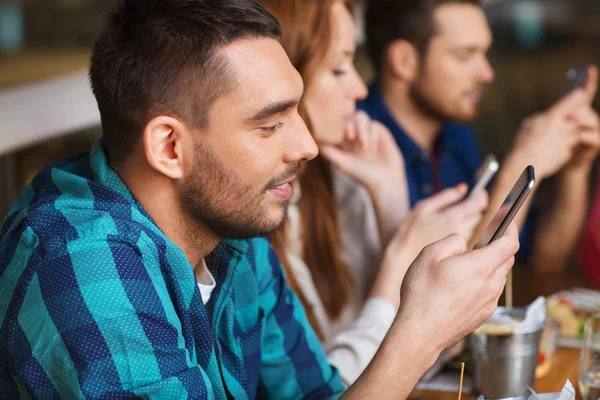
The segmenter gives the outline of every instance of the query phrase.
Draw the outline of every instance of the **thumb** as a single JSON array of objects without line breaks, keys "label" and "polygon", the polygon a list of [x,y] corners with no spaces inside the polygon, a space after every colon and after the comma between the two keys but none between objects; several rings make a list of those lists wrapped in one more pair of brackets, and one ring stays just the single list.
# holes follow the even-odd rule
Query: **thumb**
[{"label": "thumb", "polygon": [[356,139],[357,135],[357,130],[356,125],[354,120],[347,122],[345,128],[345,139],[349,141],[353,141]]},{"label": "thumb", "polygon": [[425,200],[421,201],[421,205],[420,207],[423,211],[425,213],[435,212],[445,208],[461,200],[466,194],[468,188],[466,184],[461,184],[455,187],[446,189],[437,194],[436,194]]},{"label": "thumb", "polygon": [[589,103],[592,103],[596,94],[598,87],[598,67],[595,65],[590,65],[588,68],[588,80],[585,89],[588,99]]},{"label": "thumb", "polygon": [[579,133],[579,143],[588,146],[596,147],[600,147],[600,135],[595,131],[585,130]]},{"label": "thumb", "polygon": [[573,91],[561,99],[553,105],[548,110],[550,114],[561,117],[574,111],[588,103],[588,98],[589,94],[585,90],[580,88]]},{"label": "thumb", "polygon": [[440,261],[453,257],[460,256],[464,255],[468,250],[467,246],[467,242],[465,238],[459,234],[454,233],[430,245],[425,248],[424,252],[429,252],[436,255],[436,259]]}]

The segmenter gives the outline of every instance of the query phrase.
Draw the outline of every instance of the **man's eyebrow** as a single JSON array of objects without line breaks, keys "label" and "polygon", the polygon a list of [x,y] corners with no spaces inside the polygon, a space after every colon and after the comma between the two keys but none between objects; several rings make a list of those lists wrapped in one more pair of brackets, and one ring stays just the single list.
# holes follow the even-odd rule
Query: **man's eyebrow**
[{"label": "man's eyebrow", "polygon": [[491,45],[490,43],[483,44],[469,43],[463,43],[465,44],[460,44],[453,46],[453,51],[466,51],[470,52],[487,51],[490,49]]},{"label": "man's eyebrow", "polygon": [[301,99],[306,94],[306,88],[304,88],[301,98],[297,99],[280,101],[271,103],[261,109],[253,116],[248,120],[253,121],[259,121],[285,111],[289,109],[298,105]]}]

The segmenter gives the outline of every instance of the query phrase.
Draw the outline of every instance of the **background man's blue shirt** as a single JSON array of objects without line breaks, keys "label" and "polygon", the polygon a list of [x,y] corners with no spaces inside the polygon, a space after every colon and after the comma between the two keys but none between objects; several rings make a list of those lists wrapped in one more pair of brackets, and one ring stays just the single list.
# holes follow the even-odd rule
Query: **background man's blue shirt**
[{"label": "background man's blue shirt", "polygon": [[[461,183],[474,184],[475,174],[484,159],[470,125],[459,123],[445,123],[436,142],[432,153],[418,145],[407,133],[391,113],[386,105],[377,85],[373,84],[369,89],[369,94],[366,99],[358,103],[358,108],[365,111],[371,118],[384,124],[391,132],[403,155],[405,161],[407,181],[411,206],[423,199],[427,198],[443,189],[451,187]],[[531,245],[532,218],[528,218],[526,223],[521,232],[521,247],[519,253],[520,258],[527,258]]]}]

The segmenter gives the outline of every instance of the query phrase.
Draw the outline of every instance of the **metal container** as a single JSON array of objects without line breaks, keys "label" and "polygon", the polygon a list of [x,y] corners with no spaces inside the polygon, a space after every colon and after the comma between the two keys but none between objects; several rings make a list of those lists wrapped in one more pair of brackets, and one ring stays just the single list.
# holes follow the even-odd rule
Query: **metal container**
[{"label": "metal container", "polygon": [[[556,400],[560,396],[561,392],[554,393],[536,394],[530,387],[525,394],[516,398],[504,399],[502,400]],[[483,395],[476,400],[487,400]]]},{"label": "metal container", "polygon": [[[475,376],[475,388],[487,399],[501,399],[518,398],[527,394],[528,388],[533,386],[535,378],[535,371],[538,361],[538,354],[544,323],[534,327],[529,331],[521,333],[514,333],[502,335],[472,334],[467,338],[474,362]],[[514,308],[510,310],[499,306],[496,313],[506,314],[518,319],[525,319],[525,310],[521,308]]]}]

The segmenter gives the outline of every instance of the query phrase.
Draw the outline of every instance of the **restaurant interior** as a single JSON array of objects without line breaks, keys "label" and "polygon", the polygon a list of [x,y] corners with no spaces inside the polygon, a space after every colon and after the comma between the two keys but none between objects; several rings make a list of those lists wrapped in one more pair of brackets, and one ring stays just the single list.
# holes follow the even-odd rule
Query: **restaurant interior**
[{"label": "restaurant interior", "polygon": [[[105,12],[114,6],[114,1],[98,0],[0,0],[0,221],[4,217],[23,190],[47,163],[87,151],[101,134],[99,115],[86,76],[92,44],[101,29]],[[563,94],[566,71],[573,66],[600,63],[600,2],[595,0],[484,0],[485,11],[494,35],[494,46],[488,55],[496,73],[496,79],[485,92],[475,130],[483,152],[493,151],[500,160],[507,154],[518,126],[524,118],[551,105]],[[522,264],[514,267],[512,290],[514,307],[526,307],[544,295],[550,317],[534,339],[536,347],[528,357],[534,359],[533,367],[523,361],[509,371],[516,377],[536,368],[533,389],[538,393],[553,393],[555,399],[568,378],[579,392],[586,384],[585,377],[592,373],[600,374],[600,364],[595,371],[586,358],[600,357],[600,340],[593,326],[586,344],[586,320],[600,310],[600,285],[586,278],[579,265],[578,252],[574,251],[564,272],[540,274]],[[482,386],[482,372],[468,342],[464,344],[465,350],[441,369],[432,380],[419,384],[410,399],[455,399],[462,383],[462,399],[477,399],[479,394],[475,380]],[[363,32],[359,29],[357,40],[359,44],[355,62],[367,83],[373,79],[373,70],[368,61]],[[555,182],[551,179],[543,183],[539,193],[551,192]],[[595,171],[590,177],[593,195],[599,177]],[[363,5],[359,2],[357,17],[360,28]],[[461,363],[464,363],[464,378],[461,378]],[[510,379],[498,373],[497,379]],[[600,104],[596,96],[595,110]],[[500,306],[507,300],[503,296]]]}]

